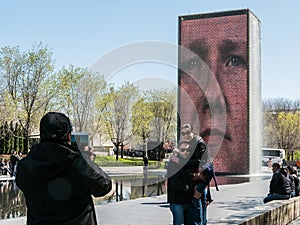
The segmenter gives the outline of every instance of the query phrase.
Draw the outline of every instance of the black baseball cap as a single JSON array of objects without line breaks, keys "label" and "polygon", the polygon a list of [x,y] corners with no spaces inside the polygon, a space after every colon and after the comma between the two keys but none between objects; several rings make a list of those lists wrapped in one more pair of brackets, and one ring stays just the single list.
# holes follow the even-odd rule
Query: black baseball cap
[{"label": "black baseball cap", "polygon": [[41,142],[49,141],[52,142],[62,142],[67,141],[67,134],[71,132],[72,128],[71,124],[69,119],[65,114],[57,112],[49,112],[43,116],[40,122],[40,136]]}]

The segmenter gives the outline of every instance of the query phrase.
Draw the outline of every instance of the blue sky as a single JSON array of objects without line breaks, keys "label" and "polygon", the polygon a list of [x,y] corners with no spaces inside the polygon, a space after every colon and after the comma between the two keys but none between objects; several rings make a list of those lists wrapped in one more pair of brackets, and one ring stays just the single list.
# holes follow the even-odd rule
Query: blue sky
[{"label": "blue sky", "polygon": [[[41,42],[47,45],[52,49],[57,71],[63,66],[73,65],[80,67],[89,67],[99,58],[110,51],[128,43],[151,40],[162,41],[177,44],[178,28],[178,16],[182,15],[249,8],[261,21],[262,87],[262,98],[269,98],[282,97],[292,99],[298,99],[298,93],[300,81],[299,57],[300,47],[299,40],[300,32],[300,20],[299,16],[300,1],[296,0],[172,0],[150,0],[146,1],[130,0],[113,0],[109,1],[97,0],[88,0],[84,1],[74,0],[51,0],[45,1],[35,0],[17,1],[13,0],[7,1],[2,0],[0,18],[0,47],[9,46],[18,46],[25,51],[31,48],[34,42]],[[134,79],[129,77],[120,76],[112,82]],[[159,76],[159,69],[155,68],[153,73]],[[160,73],[169,73],[167,69],[163,69]],[[129,71],[133,76],[137,76],[133,71]],[[169,79],[176,79],[176,75]]]}]

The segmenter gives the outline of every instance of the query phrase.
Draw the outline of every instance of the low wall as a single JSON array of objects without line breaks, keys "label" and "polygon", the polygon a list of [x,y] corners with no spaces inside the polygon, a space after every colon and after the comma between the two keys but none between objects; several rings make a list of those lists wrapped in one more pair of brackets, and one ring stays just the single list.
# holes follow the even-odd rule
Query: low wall
[{"label": "low wall", "polygon": [[273,224],[280,225],[285,225],[291,222],[300,216],[300,197],[296,197],[288,200],[280,200],[272,201],[266,204],[262,207],[260,209],[261,212],[256,211],[257,214],[247,220],[247,221],[240,223],[240,225],[275,225]]}]

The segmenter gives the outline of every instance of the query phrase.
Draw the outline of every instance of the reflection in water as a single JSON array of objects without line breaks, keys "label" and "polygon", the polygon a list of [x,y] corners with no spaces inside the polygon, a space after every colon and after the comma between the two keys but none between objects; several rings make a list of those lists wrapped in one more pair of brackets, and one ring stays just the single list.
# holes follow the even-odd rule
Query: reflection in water
[{"label": "reflection in water", "polygon": [[26,215],[25,199],[23,193],[18,189],[14,180],[9,180],[11,181],[1,181],[0,184],[0,213],[1,219],[5,219],[19,217]]},{"label": "reflection in water", "polygon": [[[125,176],[112,176],[113,186],[112,191],[105,196],[98,198],[94,198],[95,204],[102,204],[106,203],[115,202],[145,197],[158,196],[166,193],[166,188],[165,179],[164,175],[162,175],[155,173],[148,173],[150,172],[139,175]],[[26,214],[25,199],[23,194],[17,187],[14,181],[0,181],[0,211],[1,219],[11,218],[25,216]],[[271,174],[269,175],[263,175],[254,177],[246,176],[217,176],[218,185],[235,184],[260,180],[271,179]],[[211,182],[211,186],[214,186],[214,182]]]},{"label": "reflection in water", "polygon": [[111,192],[104,197],[94,198],[94,204],[100,204],[112,202],[116,202],[126,200],[134,199],[142,197],[148,197],[161,195],[166,193],[165,181],[164,176],[155,174],[150,174],[146,173],[148,174],[129,176],[112,176],[113,186]]}]

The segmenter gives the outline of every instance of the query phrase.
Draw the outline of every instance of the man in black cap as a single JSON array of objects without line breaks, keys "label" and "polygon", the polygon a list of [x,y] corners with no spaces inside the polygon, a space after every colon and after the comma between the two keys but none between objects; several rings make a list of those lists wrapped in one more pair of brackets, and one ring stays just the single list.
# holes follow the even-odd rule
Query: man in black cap
[{"label": "man in black cap", "polygon": [[23,192],[25,196],[27,208],[27,225],[43,225],[50,224],[61,225],[59,224],[93,225],[97,224],[96,216],[91,194],[95,197],[103,196],[109,192],[112,186],[110,177],[100,168],[88,158],[84,157],[77,148],[71,146],[71,132],[72,128],[69,118],[61,113],[53,112],[49,112],[40,120],[40,143],[33,145],[27,157],[23,158],[18,165],[18,172],[16,178],[16,184]]}]

